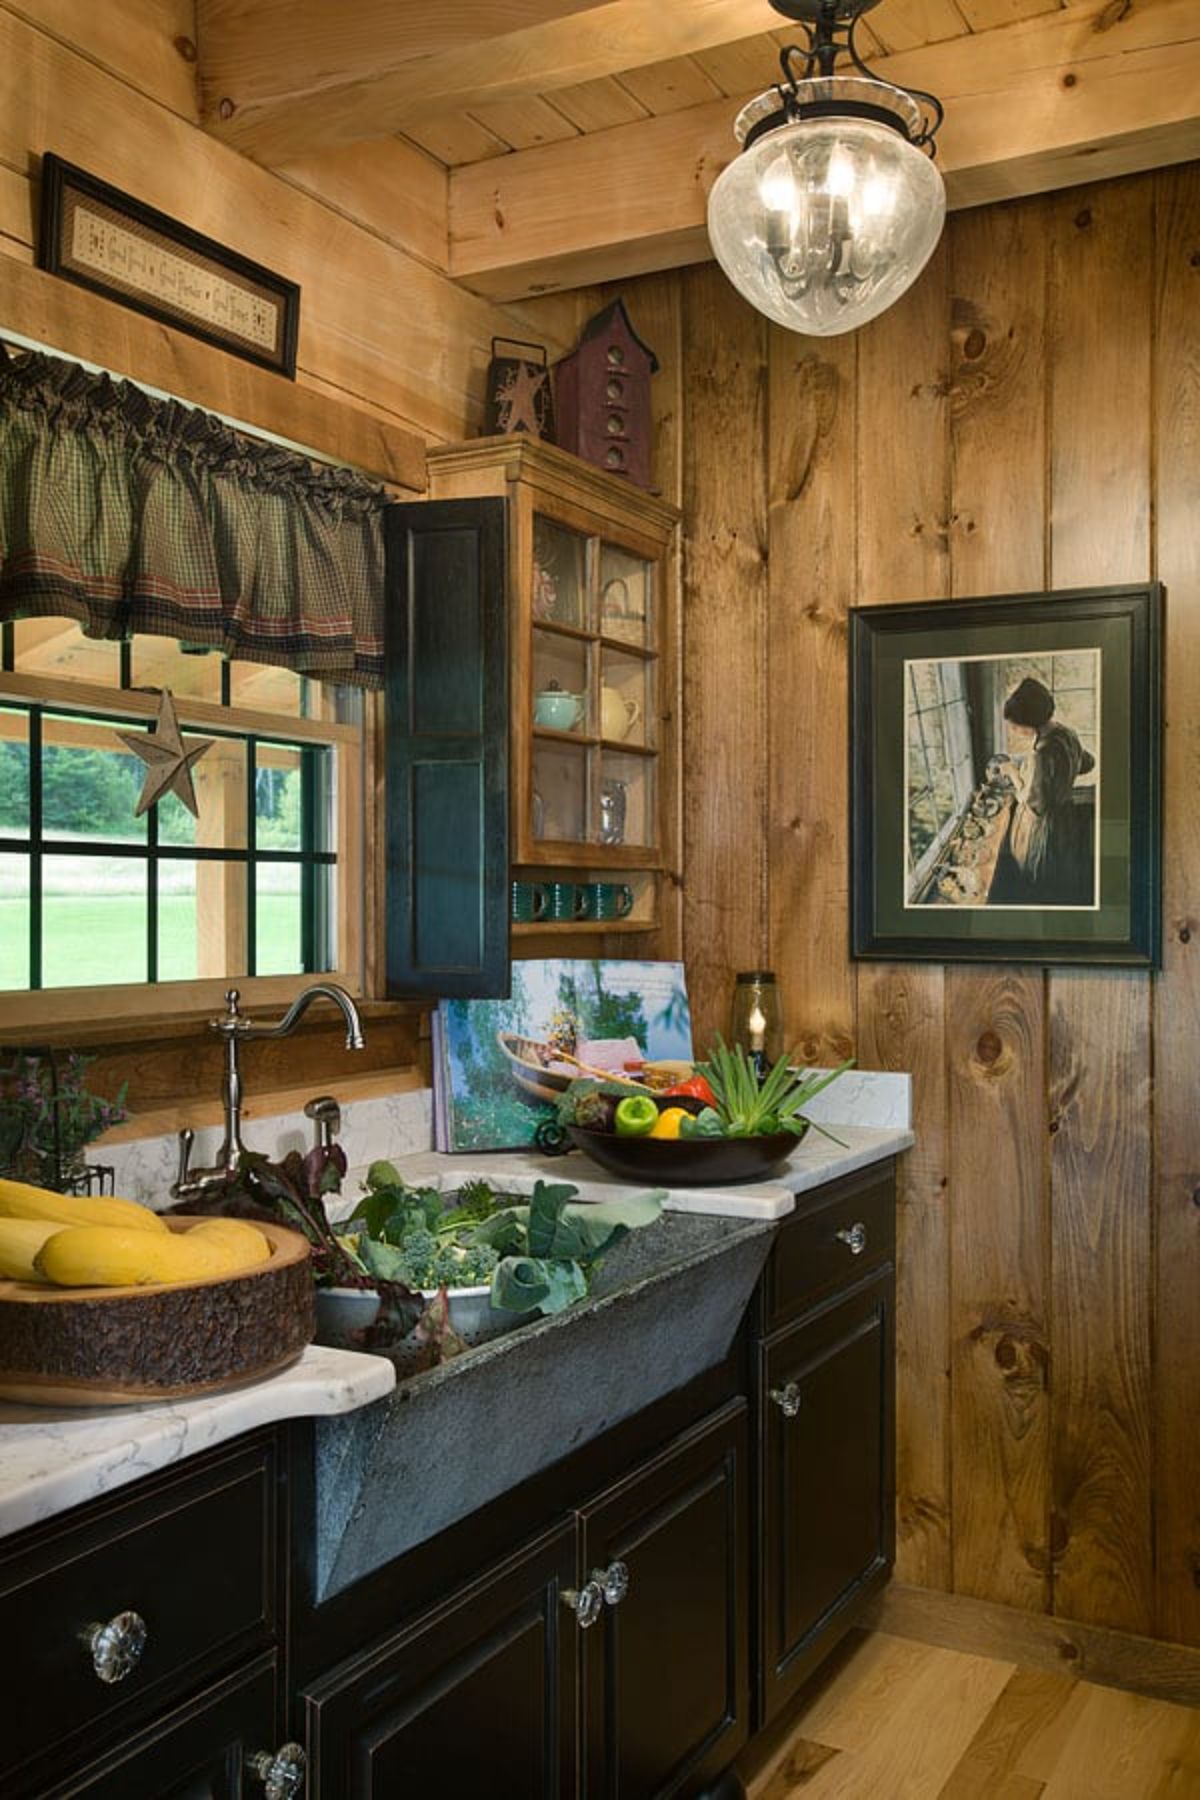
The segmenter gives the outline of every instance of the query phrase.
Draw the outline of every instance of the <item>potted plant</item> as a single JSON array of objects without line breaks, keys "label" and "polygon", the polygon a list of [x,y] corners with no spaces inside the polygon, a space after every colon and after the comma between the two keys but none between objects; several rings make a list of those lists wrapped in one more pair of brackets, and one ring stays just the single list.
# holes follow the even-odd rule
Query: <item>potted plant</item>
[{"label": "potted plant", "polygon": [[0,1171],[17,1179],[68,1192],[86,1185],[85,1147],[126,1116],[124,1102],[128,1084],[123,1083],[113,1101],[90,1092],[85,1073],[94,1059],[73,1051],[62,1055],[48,1051],[18,1055],[11,1066],[0,1074]]}]

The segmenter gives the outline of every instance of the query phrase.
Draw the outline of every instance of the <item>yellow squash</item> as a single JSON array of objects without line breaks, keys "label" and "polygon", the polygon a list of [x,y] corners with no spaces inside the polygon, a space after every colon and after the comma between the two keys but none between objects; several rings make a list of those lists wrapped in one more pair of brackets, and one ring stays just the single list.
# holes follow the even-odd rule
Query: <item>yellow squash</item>
[{"label": "yellow squash", "polygon": [[64,1226],[120,1226],[164,1236],[168,1233],[164,1221],[148,1208],[128,1199],[109,1197],[101,1198],[65,1195],[13,1180],[0,1179],[0,1217],[52,1221]]},{"label": "yellow squash", "polygon": [[34,1259],[48,1237],[62,1228],[57,1222],[25,1219],[0,1218],[0,1276],[23,1281],[40,1281],[44,1279],[34,1266]]},{"label": "yellow squash", "polygon": [[120,1226],[80,1226],[61,1229],[48,1238],[35,1259],[35,1267],[50,1281],[63,1286],[119,1286],[184,1282],[241,1272],[254,1265],[244,1242],[231,1243],[227,1237],[194,1229],[186,1232],[155,1234]]},{"label": "yellow squash", "polygon": [[214,1217],[204,1219],[190,1228],[187,1235],[194,1243],[198,1238],[202,1241],[228,1245],[231,1252],[239,1252],[246,1266],[254,1266],[269,1260],[272,1253],[271,1246],[264,1234],[251,1222],[234,1218]]}]

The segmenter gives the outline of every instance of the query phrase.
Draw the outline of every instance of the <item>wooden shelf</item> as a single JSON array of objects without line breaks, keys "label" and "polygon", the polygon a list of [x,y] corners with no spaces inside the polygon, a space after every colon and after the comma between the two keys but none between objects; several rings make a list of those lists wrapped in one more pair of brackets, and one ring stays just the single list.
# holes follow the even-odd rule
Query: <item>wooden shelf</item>
[{"label": "wooden shelf", "polygon": [[532,628],[535,633],[544,633],[577,642],[590,642],[595,640],[597,634],[587,628],[575,626],[563,622],[534,617]]},{"label": "wooden shelf", "polygon": [[573,920],[548,920],[512,922],[510,929],[513,937],[589,934],[633,934],[654,932],[660,927],[657,919],[642,920],[627,917],[602,920],[589,919]]},{"label": "wooden shelf", "polygon": [[602,648],[643,661],[651,661],[657,658],[660,652],[657,646],[650,646],[603,634],[591,634]]},{"label": "wooden shelf", "polygon": [[625,739],[615,739],[603,738],[599,740],[600,746],[604,751],[646,757],[657,757],[659,753],[657,747]]},{"label": "wooden shelf", "polygon": [[560,730],[535,724],[532,729],[533,737],[540,741],[544,740],[552,744],[571,745],[582,747],[597,747],[601,741],[598,737],[573,730]]}]

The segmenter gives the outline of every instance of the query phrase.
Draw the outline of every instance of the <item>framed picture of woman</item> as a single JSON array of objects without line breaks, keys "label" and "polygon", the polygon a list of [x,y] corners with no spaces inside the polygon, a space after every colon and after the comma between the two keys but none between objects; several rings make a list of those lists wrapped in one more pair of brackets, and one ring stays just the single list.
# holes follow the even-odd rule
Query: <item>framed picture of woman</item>
[{"label": "framed picture of woman", "polygon": [[991,960],[1159,967],[1160,956],[1161,824],[1160,790],[1162,586],[1154,584],[860,608],[851,613],[851,894],[853,955],[877,959]]}]

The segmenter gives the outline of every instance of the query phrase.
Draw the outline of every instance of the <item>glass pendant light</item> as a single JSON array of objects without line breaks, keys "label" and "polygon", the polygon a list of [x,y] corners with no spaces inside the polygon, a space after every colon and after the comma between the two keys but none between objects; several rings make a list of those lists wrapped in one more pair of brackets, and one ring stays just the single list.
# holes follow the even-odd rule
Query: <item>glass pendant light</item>
[{"label": "glass pendant light", "polygon": [[[788,328],[812,335],[833,335],[854,329],[884,311],[914,282],[936,247],[945,218],[945,192],[931,153],[944,110],[934,96],[873,78],[854,47],[854,24],[879,0],[769,0],[774,9],[803,24],[807,47],[790,46],[780,53],[784,81],[743,108],[734,125],[743,152],[720,174],[709,195],[708,230],[715,256],[730,281],[756,309]],[[834,74],[837,56],[847,55],[856,74]]]}]

